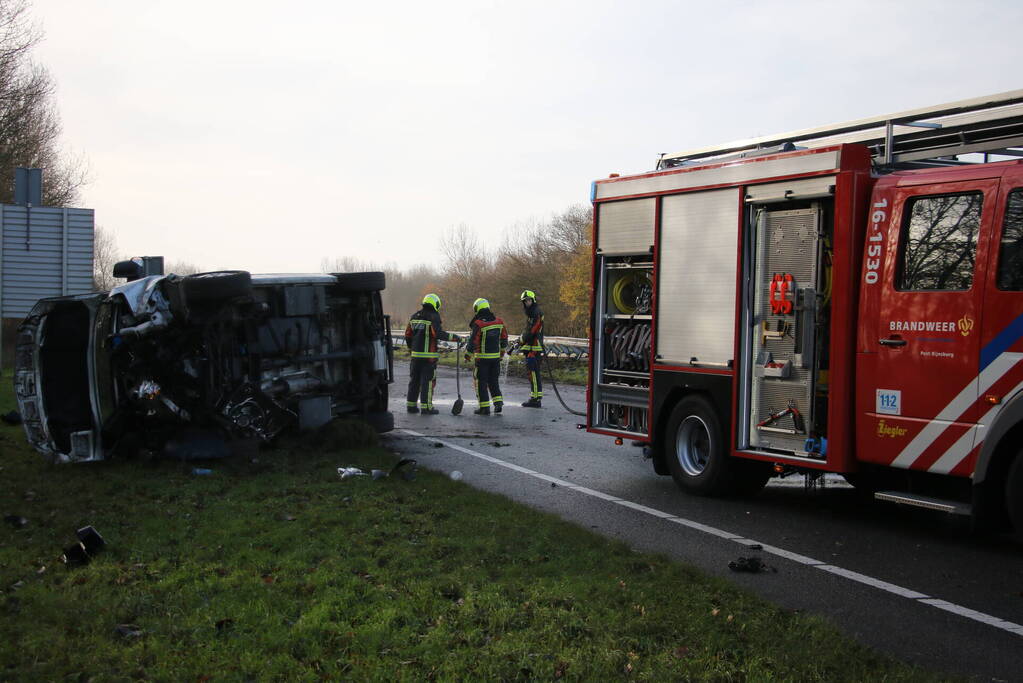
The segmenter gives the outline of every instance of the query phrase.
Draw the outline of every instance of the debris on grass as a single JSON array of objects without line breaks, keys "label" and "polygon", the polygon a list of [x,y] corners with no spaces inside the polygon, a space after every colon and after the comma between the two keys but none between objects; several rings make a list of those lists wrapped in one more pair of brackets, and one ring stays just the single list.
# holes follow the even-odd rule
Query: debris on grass
[{"label": "debris on grass", "polygon": [[213,472],[213,470],[206,468],[199,468],[197,467],[192,469],[192,474],[199,476],[211,475]]},{"label": "debris on grass", "polygon": [[28,524],[28,520],[24,517],[17,515],[8,515],[4,517],[4,522],[9,524],[16,529],[24,528]]},{"label": "debris on grass", "polygon": [[728,562],[728,567],[732,570],[738,572],[756,573],[765,572],[778,572],[775,568],[765,563],[758,557],[753,556],[748,558],[740,556],[737,560]]},{"label": "debris on grass", "polygon": [[336,469],[342,481],[359,476],[367,476],[367,473],[356,467],[340,467]]},{"label": "debris on grass", "polygon": [[451,472],[449,476],[452,480],[457,481],[461,480],[463,478],[463,474],[460,471],[456,470]]},{"label": "debris on grass", "polygon": [[409,481],[414,480],[417,472],[417,461],[410,458],[403,458],[396,463],[392,468],[390,472],[390,476],[400,475],[402,479]]},{"label": "debris on grass", "polygon": [[87,526],[77,530],[76,535],[87,553],[94,555],[103,549],[106,545],[105,541],[99,533],[91,526]]},{"label": "debris on grass", "polygon": [[106,543],[100,534],[91,525],[76,530],[78,542],[66,548],[60,559],[69,567],[81,566],[88,563],[93,556],[105,548]]},{"label": "debris on grass", "polygon": [[138,626],[131,624],[119,624],[115,626],[115,632],[120,636],[127,639],[138,638],[143,635],[143,631]]},{"label": "debris on grass", "polygon": [[64,563],[70,568],[83,565],[89,562],[90,558],[81,543],[77,543],[67,547],[64,551],[60,559]]}]

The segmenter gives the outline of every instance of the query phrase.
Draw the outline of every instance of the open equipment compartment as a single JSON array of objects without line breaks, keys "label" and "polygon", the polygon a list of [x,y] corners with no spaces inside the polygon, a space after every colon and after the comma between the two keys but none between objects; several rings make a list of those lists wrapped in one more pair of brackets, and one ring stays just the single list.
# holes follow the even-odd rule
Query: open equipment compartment
[{"label": "open equipment compartment", "polygon": [[777,203],[752,203],[748,208],[744,273],[747,284],[743,304],[745,326],[742,381],[745,420],[739,425],[739,448],[803,458],[822,459],[826,457],[828,373],[828,322],[830,315],[832,214],[830,198],[812,201]]},{"label": "open equipment compartment", "polygon": [[649,404],[653,334],[654,269],[655,199],[649,198],[600,204],[597,210],[596,281],[593,372],[591,376],[593,401],[590,417],[591,426],[642,439],[649,434]]},{"label": "open equipment compartment", "polygon": [[598,316],[601,321],[595,346],[597,355],[594,387],[596,412],[593,417],[595,426],[637,435],[648,435],[648,404],[651,366],[653,279],[653,263],[651,254],[641,254],[600,258]]}]

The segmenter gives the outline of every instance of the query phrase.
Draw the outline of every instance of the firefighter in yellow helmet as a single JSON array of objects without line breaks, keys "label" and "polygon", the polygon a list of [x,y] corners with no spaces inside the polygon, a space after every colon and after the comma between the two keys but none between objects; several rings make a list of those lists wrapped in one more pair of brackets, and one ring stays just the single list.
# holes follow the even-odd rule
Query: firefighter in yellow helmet
[{"label": "firefighter in yellow helmet", "polygon": [[503,408],[503,398],[499,384],[500,364],[508,344],[508,336],[503,320],[495,316],[491,310],[489,301],[478,297],[473,304],[475,314],[469,324],[470,333],[466,346],[465,360],[475,362],[473,375],[478,407],[474,412],[479,415],[491,415],[491,406],[495,414],[501,413]]},{"label": "firefighter in yellow helmet", "polygon": [[526,326],[520,338],[520,349],[526,357],[526,364],[530,382],[530,399],[520,404],[524,407],[541,408],[543,395],[540,367],[543,350],[543,330],[544,318],[542,310],[536,301],[536,294],[531,290],[525,290],[519,295],[526,318]]},{"label": "firefighter in yellow helmet", "polygon": [[[433,407],[433,393],[436,382],[436,367],[439,356],[437,343],[439,340],[460,342],[461,338],[444,330],[440,316],[441,300],[435,293],[429,293],[422,299],[422,308],[411,316],[405,331],[406,344],[410,351],[410,377],[407,396],[407,412],[434,416],[440,412]],[[418,407],[416,401],[418,397],[419,403]]]}]

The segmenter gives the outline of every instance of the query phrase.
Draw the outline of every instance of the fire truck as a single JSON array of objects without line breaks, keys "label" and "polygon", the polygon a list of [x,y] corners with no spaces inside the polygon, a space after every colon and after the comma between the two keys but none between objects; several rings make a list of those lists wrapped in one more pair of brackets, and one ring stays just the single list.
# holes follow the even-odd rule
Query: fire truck
[{"label": "fire truck", "polygon": [[671,475],[681,489],[702,496],[758,493],[773,475],[839,473],[858,488],[885,500],[970,516],[979,524],[1023,528],[1023,160],[1023,89],[997,95],[661,156],[654,171],[593,182],[594,246],[586,429],[646,445],[656,474]]}]

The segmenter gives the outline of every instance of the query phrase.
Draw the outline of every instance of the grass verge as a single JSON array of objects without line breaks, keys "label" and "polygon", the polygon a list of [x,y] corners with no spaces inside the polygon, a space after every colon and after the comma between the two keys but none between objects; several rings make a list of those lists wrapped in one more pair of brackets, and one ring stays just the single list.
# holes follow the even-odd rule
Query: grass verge
[{"label": "grass verge", "polygon": [[[3,514],[27,517],[25,527],[0,526],[0,678],[18,680],[228,679],[347,680],[761,680],[935,680],[932,676],[881,657],[843,637],[822,620],[773,607],[727,584],[661,557],[640,554],[567,523],[428,471],[415,480],[356,478],[341,482],[334,470],[342,465],[385,469],[396,457],[381,447],[342,451],[339,443],[306,438],[287,441],[251,460],[207,462],[214,474],[194,477],[188,464],[164,461],[49,466],[27,447],[20,428],[0,425]],[[78,527],[93,524],[107,540],[107,548],[84,567],[69,569],[56,561]],[[13,408],[9,374],[0,386],[0,413]]]}]

